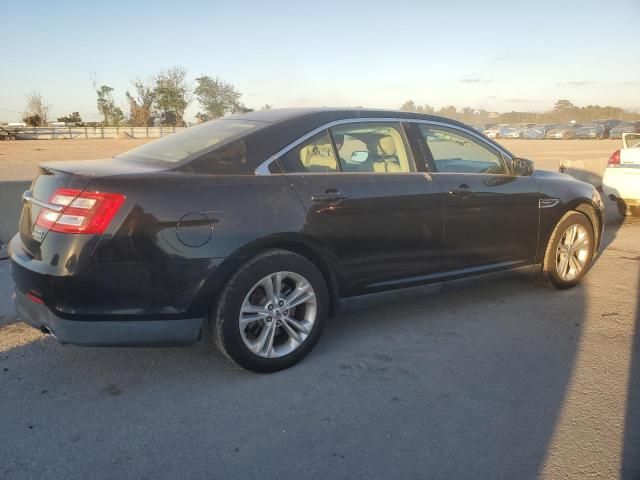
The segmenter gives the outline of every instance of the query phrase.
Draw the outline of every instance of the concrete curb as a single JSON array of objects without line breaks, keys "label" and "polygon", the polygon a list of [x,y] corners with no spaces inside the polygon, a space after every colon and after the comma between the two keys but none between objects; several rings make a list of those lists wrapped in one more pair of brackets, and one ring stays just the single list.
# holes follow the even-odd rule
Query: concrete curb
[{"label": "concrete curb", "polygon": [[[11,238],[18,230],[19,219],[22,209],[22,201],[21,197],[23,192],[29,188],[31,181],[20,180],[18,181],[4,181],[0,182],[0,246],[8,244]],[[0,258],[2,258],[2,252],[0,249]]]}]

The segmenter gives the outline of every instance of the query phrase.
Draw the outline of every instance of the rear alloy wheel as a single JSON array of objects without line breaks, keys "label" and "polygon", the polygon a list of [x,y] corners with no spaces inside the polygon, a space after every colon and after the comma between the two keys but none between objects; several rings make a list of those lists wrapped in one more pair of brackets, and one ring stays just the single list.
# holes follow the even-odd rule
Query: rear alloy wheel
[{"label": "rear alloy wheel", "polygon": [[282,250],[270,250],[250,260],[234,274],[222,291],[214,316],[214,338],[221,351],[234,362],[243,367],[256,372],[272,372],[290,367],[304,358],[319,339],[328,312],[328,292],[322,275],[312,262],[297,254]]},{"label": "rear alloy wheel", "polygon": [[572,211],[565,214],[554,230],[548,244],[543,267],[543,276],[547,284],[559,289],[569,288],[577,284],[586,273],[591,265],[595,244],[595,237],[593,228],[588,218],[580,212]]}]

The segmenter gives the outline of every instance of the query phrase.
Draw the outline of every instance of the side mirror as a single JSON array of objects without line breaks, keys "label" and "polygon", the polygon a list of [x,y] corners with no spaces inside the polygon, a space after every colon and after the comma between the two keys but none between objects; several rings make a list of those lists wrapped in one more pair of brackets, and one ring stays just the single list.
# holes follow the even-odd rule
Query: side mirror
[{"label": "side mirror", "polygon": [[351,161],[357,163],[363,163],[367,160],[369,156],[369,152],[367,151],[353,151],[351,155]]},{"label": "side mirror", "polygon": [[530,160],[521,158],[513,158],[512,161],[512,166],[514,174],[520,176],[529,176],[533,174],[534,168],[534,162]]}]

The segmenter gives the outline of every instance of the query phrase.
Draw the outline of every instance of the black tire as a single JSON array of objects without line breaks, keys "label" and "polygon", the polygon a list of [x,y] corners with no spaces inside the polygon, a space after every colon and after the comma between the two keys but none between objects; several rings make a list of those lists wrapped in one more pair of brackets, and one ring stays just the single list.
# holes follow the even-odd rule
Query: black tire
[{"label": "black tire", "polygon": [[[557,289],[567,289],[577,285],[588,271],[592,263],[594,253],[595,241],[595,236],[593,227],[587,216],[577,211],[568,211],[560,220],[554,229],[549,240],[545,254],[542,271],[542,280],[548,286]],[[585,229],[589,238],[588,255],[585,264],[582,270],[574,279],[567,281],[560,276],[557,265],[557,252],[558,246],[564,234],[570,226],[575,224],[582,225]]]},{"label": "black tire", "polygon": [[[269,373],[288,368],[301,361],[313,348],[319,339],[326,322],[329,306],[329,295],[325,281],[321,273],[313,263],[304,257],[286,250],[272,249],[264,252],[251,259],[236,271],[222,289],[213,312],[212,321],[213,338],[217,347],[232,361],[243,368],[260,373]],[[269,275],[281,271],[294,272],[308,281],[315,293],[317,306],[315,322],[306,339],[293,351],[281,357],[275,358],[265,358],[254,353],[244,344],[239,327],[240,310],[244,300],[256,283]]]}]

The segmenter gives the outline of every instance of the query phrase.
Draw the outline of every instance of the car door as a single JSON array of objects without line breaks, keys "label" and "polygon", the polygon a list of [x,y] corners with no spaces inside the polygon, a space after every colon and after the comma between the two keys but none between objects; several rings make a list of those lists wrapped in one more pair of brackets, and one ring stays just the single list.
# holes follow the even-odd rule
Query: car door
[{"label": "car door", "polygon": [[345,123],[320,132],[293,148],[279,159],[283,169],[307,210],[307,218],[304,233],[322,240],[335,255],[346,291],[343,295],[356,295],[380,290],[391,289],[428,281],[429,275],[441,270],[443,198],[442,191],[429,174],[417,171],[401,124],[392,122],[361,121],[356,123]]},{"label": "car door", "polygon": [[472,132],[459,128],[426,123],[419,125],[420,140],[435,180],[439,183],[444,193],[444,253],[443,266],[446,271],[458,271],[462,274],[485,270],[506,268],[532,263],[536,253],[539,224],[539,191],[534,179],[529,176],[511,175],[510,166],[497,148]]}]

